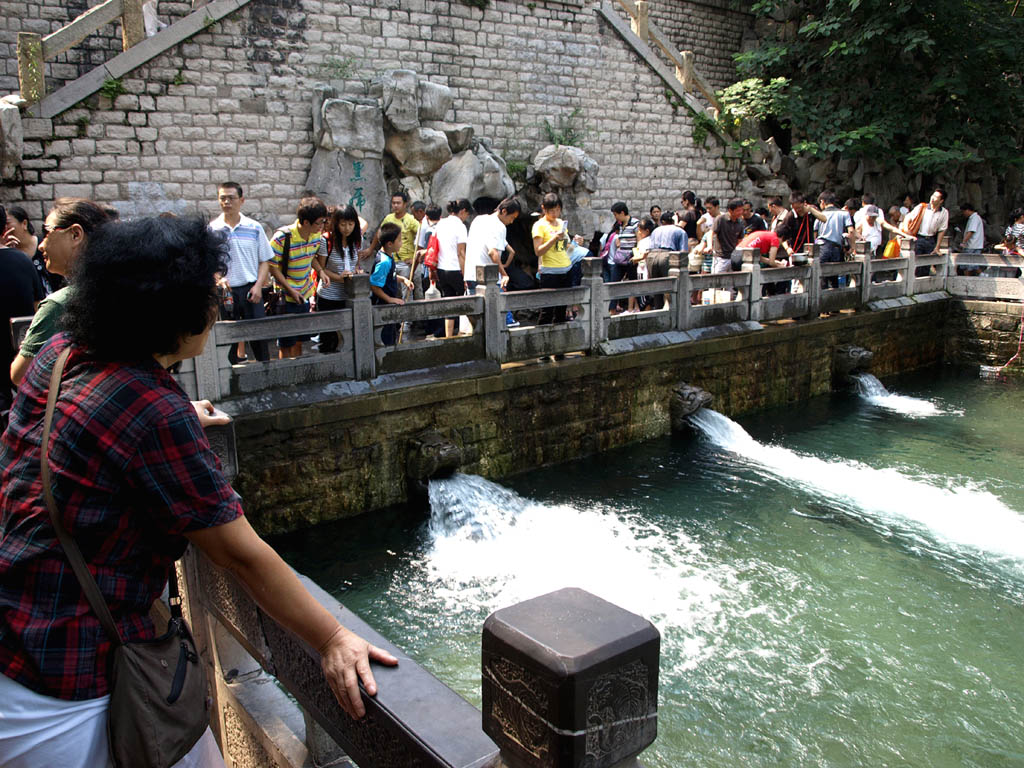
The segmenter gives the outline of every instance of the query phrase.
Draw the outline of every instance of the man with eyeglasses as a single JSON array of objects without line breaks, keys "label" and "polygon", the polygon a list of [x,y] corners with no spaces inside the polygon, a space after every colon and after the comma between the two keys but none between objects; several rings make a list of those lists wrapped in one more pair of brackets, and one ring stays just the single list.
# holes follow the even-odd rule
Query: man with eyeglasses
[{"label": "man with eyeglasses", "polygon": [[[221,285],[231,291],[233,301],[232,320],[261,318],[265,316],[262,290],[268,279],[270,265],[273,255],[269,241],[261,225],[240,212],[245,201],[241,185],[232,181],[227,181],[218,186],[218,202],[222,213],[210,223],[211,229],[226,232],[230,253],[227,272],[221,279]],[[269,357],[267,341],[251,341],[254,357],[260,361],[267,361]],[[244,345],[232,345],[228,354],[229,361],[233,364],[244,362]]]}]

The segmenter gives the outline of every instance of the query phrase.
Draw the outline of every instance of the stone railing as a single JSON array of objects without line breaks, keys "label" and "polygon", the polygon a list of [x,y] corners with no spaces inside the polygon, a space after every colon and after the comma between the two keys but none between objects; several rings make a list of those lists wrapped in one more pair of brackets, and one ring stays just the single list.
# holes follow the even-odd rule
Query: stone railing
[{"label": "stone railing", "polygon": [[[685,253],[670,253],[670,277],[604,284],[598,259],[584,260],[584,277],[579,287],[504,293],[497,288],[497,266],[481,267],[476,295],[373,307],[366,274],[346,280],[349,308],[328,312],[216,323],[203,355],[183,363],[176,377],[191,397],[218,400],[307,384],[327,383],[340,395],[367,391],[376,377],[459,364],[495,370],[502,364],[573,352],[613,354],[643,347],[681,343],[723,331],[758,330],[758,323],[787,319],[804,320],[845,309],[883,309],[926,298],[956,297],[1024,301],[1024,282],[1015,276],[1024,265],[1024,258],[1002,254],[947,254],[915,256],[908,241],[899,259],[866,259],[861,255],[847,262],[821,264],[811,247],[804,265],[764,269],[747,251],[741,271],[721,274],[688,274]],[[228,349],[236,343],[324,333],[339,333],[338,352],[236,365],[228,363]],[[474,321],[474,333],[450,339],[410,342],[384,347],[379,339],[384,325],[466,315]],[[534,311],[553,306],[579,307],[576,320],[560,324],[511,328],[505,326],[505,312]],[[665,295],[664,308],[633,314],[610,315],[609,303],[630,297]],[[16,341],[31,318],[13,320]],[[768,284],[784,285],[784,294],[761,290]]]},{"label": "stone railing", "polygon": [[[193,548],[181,562],[179,578],[184,584],[185,606],[208,676],[212,701],[211,720],[228,764],[241,768],[317,765],[351,766],[350,759],[363,768],[486,768],[504,766],[558,768],[583,765],[610,768],[632,760],[656,739],[660,634],[650,622],[578,589],[563,589],[493,613],[483,625],[482,656],[483,714],[302,575],[304,586],[347,627],[400,659],[397,667],[374,666],[379,693],[363,699],[368,715],[358,722],[344,714],[323,677],[317,652],[265,614],[231,573],[218,568]],[[574,629],[571,637],[563,630],[568,621]]]},{"label": "stone railing", "polygon": [[[217,401],[267,390],[321,382],[335,382],[339,394],[365,389],[344,382],[367,382],[385,374],[399,374],[453,364],[502,364],[573,352],[613,354],[635,347],[679,343],[707,335],[709,329],[740,323],[755,331],[755,323],[786,319],[814,319],[822,313],[861,308],[880,309],[949,289],[957,295],[1020,299],[1020,282],[1009,278],[955,275],[955,267],[977,262],[985,266],[1013,267],[1019,257],[953,255],[915,256],[908,246],[899,258],[884,260],[859,257],[847,262],[821,264],[812,247],[804,265],[764,269],[748,250],[741,271],[721,274],[688,274],[685,253],[670,254],[670,277],[604,284],[598,259],[586,259],[580,287],[505,293],[498,290],[497,266],[481,267],[476,295],[381,306],[371,306],[367,275],[355,275],[346,282],[350,308],[330,312],[216,324],[204,355],[184,364],[178,377],[190,395]],[[227,350],[237,342],[334,332],[341,334],[337,354],[308,354],[298,359],[230,365]],[[474,333],[450,339],[411,342],[385,347],[379,341],[383,326],[418,321],[466,315],[474,322]],[[505,326],[505,311],[534,311],[553,306],[578,307],[576,320],[560,324],[511,328]],[[621,298],[665,295],[664,308],[632,314],[610,315],[609,304]],[[761,290],[768,283],[784,286],[785,294]]]}]

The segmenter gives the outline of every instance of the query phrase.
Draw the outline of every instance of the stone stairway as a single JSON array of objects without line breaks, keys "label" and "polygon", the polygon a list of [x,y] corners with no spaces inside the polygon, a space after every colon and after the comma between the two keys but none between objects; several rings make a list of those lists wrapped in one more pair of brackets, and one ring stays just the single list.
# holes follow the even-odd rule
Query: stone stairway
[{"label": "stone stairway", "polygon": [[26,116],[46,119],[53,118],[101,89],[106,82],[120,79],[138,67],[203,30],[226,16],[248,4],[250,0],[215,0],[180,19],[151,37],[145,39],[39,101],[26,110]]}]

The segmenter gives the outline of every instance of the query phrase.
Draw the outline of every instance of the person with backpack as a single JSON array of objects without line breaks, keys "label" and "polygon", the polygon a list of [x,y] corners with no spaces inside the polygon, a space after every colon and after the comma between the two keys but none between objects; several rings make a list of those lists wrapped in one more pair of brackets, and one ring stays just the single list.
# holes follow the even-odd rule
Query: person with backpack
[{"label": "person with backpack", "polygon": [[[326,242],[321,232],[327,220],[327,207],[318,197],[306,197],[301,200],[298,206],[294,223],[277,231],[271,241],[271,249],[274,255],[270,263],[270,272],[285,295],[278,307],[278,314],[301,314],[310,312],[310,300],[314,293],[314,257],[319,256],[318,264],[326,262]],[[297,336],[278,338],[279,358],[295,358],[302,355],[302,344],[309,336]],[[321,282],[327,284],[331,280],[325,273],[320,273]]]},{"label": "person with backpack", "polygon": [[[398,223],[388,222],[381,226],[376,239],[380,246],[376,264],[370,278],[371,300],[374,305],[382,305],[387,304],[404,305],[403,288],[407,291],[413,289],[412,282],[397,272],[398,254],[402,246],[402,229]],[[383,327],[381,336],[383,344],[387,346],[394,346],[398,341],[397,324],[390,324]]]}]

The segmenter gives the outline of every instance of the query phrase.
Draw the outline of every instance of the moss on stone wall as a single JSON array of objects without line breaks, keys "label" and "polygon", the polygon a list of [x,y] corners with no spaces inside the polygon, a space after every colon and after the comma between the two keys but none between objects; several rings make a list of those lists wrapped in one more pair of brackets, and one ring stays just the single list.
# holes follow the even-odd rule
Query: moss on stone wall
[{"label": "moss on stone wall", "polygon": [[437,430],[463,450],[463,471],[496,478],[581,457],[666,433],[669,429],[669,394],[683,380],[712,392],[715,409],[733,417],[765,408],[792,405],[831,390],[833,347],[851,343],[873,351],[872,371],[881,376],[931,365],[943,361],[948,301],[938,301],[898,309],[767,327],[761,331],[612,356],[574,357],[556,366],[524,366],[505,369],[501,374],[422,386],[238,418],[237,426],[238,454],[242,471],[236,483],[253,524],[263,533],[277,533],[385,507],[406,501],[405,464],[408,438],[430,427]]}]

